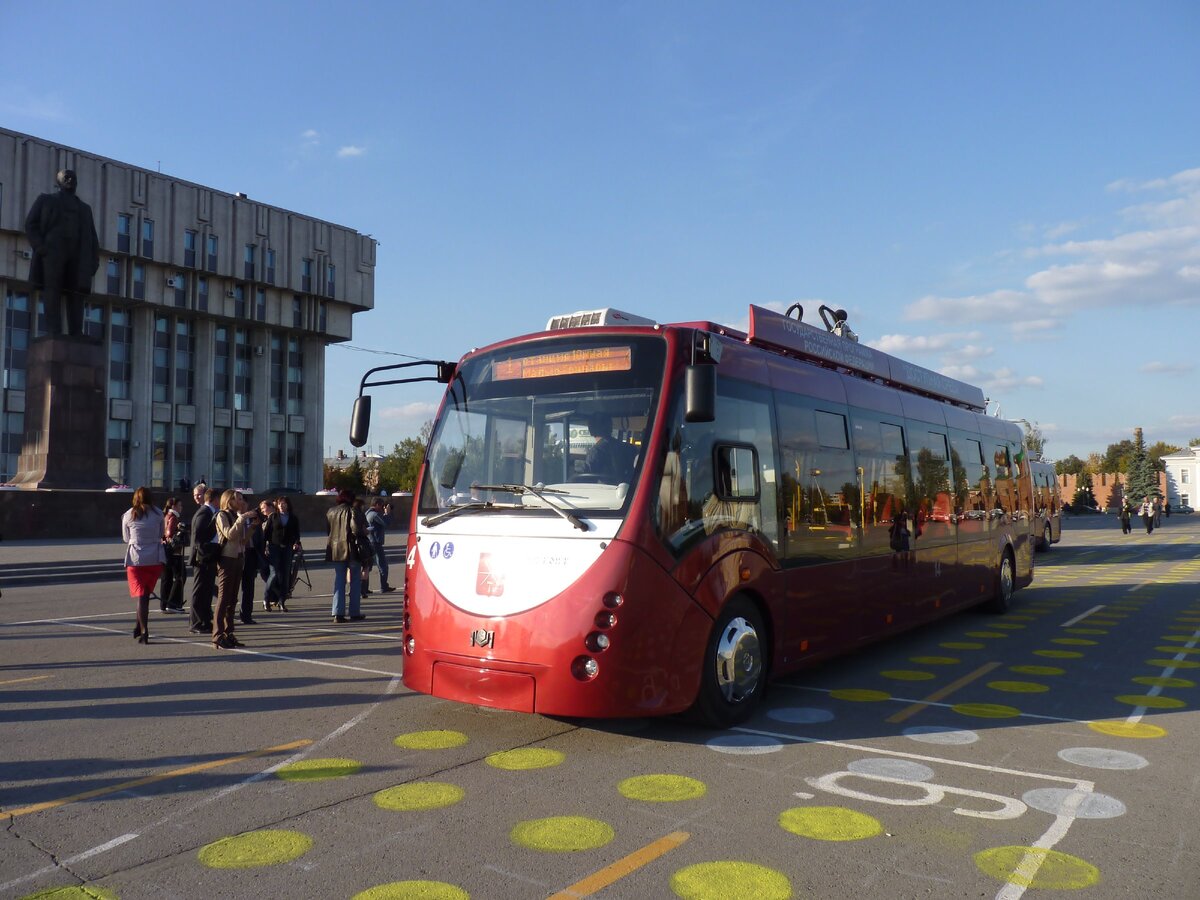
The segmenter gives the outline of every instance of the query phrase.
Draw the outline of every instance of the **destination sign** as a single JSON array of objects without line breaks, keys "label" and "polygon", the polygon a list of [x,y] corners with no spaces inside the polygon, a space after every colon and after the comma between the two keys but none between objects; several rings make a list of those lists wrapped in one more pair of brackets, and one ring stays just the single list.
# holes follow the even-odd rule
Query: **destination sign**
[{"label": "destination sign", "polygon": [[552,377],[556,376],[602,372],[629,371],[632,365],[632,352],[630,346],[616,347],[583,348],[567,351],[520,357],[496,362],[492,369],[492,381],[498,381]]}]

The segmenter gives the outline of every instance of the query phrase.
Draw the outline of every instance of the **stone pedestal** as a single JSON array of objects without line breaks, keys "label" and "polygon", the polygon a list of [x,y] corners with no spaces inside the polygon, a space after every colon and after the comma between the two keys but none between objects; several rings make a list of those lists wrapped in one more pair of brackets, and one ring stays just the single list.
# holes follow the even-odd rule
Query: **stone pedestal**
[{"label": "stone pedestal", "polygon": [[106,358],[103,344],[88,338],[56,336],[37,339],[31,345],[28,354],[24,441],[18,464],[19,470],[12,483],[24,489],[105,489],[113,484],[107,474],[106,431]]}]

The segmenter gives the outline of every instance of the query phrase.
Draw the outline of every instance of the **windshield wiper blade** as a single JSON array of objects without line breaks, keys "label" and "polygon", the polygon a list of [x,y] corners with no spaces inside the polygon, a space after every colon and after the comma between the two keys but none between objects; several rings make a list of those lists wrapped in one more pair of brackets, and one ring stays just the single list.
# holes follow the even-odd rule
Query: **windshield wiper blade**
[{"label": "windshield wiper blade", "polygon": [[461,513],[466,511],[492,508],[496,505],[489,501],[484,502],[476,502],[460,504],[436,514],[428,516],[421,520],[422,526],[431,526],[437,524]]},{"label": "windshield wiper blade", "polygon": [[529,493],[541,500],[551,509],[581,531],[588,531],[588,526],[576,514],[551,501],[547,495],[554,494],[567,494],[565,490],[549,488],[542,488],[531,485],[512,483],[504,483],[493,485],[472,485],[475,490],[488,490],[512,493],[519,495]]}]

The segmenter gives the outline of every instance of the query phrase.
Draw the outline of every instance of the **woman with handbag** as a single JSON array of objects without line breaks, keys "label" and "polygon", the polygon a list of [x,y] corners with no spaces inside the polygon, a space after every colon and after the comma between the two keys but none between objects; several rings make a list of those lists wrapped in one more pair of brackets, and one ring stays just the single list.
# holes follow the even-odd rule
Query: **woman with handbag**
[{"label": "woman with handbag", "polygon": [[163,513],[153,506],[151,490],[143,485],[134,492],[130,508],[122,517],[122,539],[127,545],[124,562],[131,598],[137,599],[136,623],[133,635],[138,642],[148,644],[148,620],[149,598],[162,572],[165,559],[163,540]]}]

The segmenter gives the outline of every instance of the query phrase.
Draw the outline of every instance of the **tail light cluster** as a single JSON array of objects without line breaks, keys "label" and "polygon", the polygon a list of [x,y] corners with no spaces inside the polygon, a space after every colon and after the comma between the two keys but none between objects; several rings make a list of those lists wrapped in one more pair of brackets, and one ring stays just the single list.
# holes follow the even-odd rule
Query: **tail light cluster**
[{"label": "tail light cluster", "polygon": [[594,654],[601,654],[611,646],[612,641],[609,632],[618,622],[617,610],[623,605],[624,599],[619,593],[609,592],[602,599],[602,608],[596,615],[593,621],[595,628],[585,637],[584,642],[588,654],[577,656],[572,663],[571,670],[574,677],[581,681],[590,681],[599,674],[599,663]]}]

